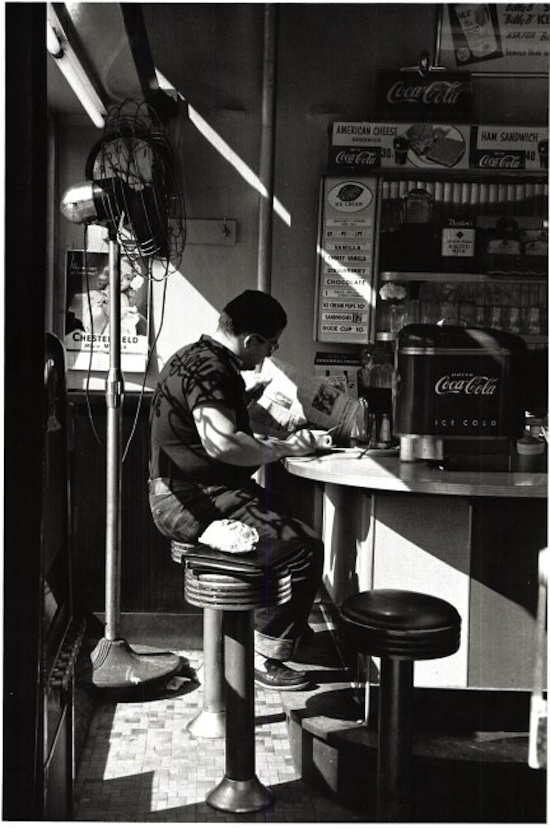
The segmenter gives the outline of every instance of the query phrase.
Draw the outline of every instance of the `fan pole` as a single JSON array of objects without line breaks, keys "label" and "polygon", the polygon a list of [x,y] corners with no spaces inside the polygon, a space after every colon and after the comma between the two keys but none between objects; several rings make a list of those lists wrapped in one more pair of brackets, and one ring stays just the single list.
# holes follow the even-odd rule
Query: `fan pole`
[{"label": "fan pole", "polygon": [[116,238],[109,237],[109,267],[110,333],[109,370],[106,382],[107,430],[106,466],[105,601],[105,634],[91,654],[92,670],[91,683],[100,688],[126,688],[139,686],[170,677],[176,673],[184,663],[179,656],[169,652],[136,653],[119,634],[120,624],[121,548],[122,414],[124,380],[121,368],[120,279],[120,253]]},{"label": "fan pole", "polygon": [[118,246],[115,241],[109,240],[109,298],[110,308],[109,328],[110,338],[109,367],[105,394],[107,413],[106,480],[106,521],[105,544],[106,555],[105,634],[106,639],[112,641],[117,639],[120,625],[120,571],[121,549],[121,481],[122,409],[124,389],[124,381],[121,369],[120,310],[120,267]]}]

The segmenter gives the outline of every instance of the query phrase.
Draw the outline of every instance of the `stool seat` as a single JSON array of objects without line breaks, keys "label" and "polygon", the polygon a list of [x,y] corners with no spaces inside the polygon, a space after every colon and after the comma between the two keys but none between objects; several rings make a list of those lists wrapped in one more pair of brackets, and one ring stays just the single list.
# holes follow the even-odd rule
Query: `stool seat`
[{"label": "stool seat", "polygon": [[[171,557],[184,567],[184,592],[187,602],[203,609],[211,634],[204,639],[205,676],[207,661],[209,665],[209,681],[218,684],[222,663],[225,695],[225,775],[219,784],[207,794],[206,802],[216,809],[232,813],[246,813],[261,810],[269,806],[273,795],[258,779],[255,773],[254,667],[254,610],[285,603],[292,598],[292,578],[298,576],[304,564],[299,542],[264,541],[269,547],[269,556],[261,543],[254,551],[240,555],[219,551],[203,544],[194,545],[171,540]],[[223,647],[219,650],[214,636],[221,631]],[[219,709],[219,695],[216,688],[214,702]],[[221,719],[214,715],[216,726]]]},{"label": "stool seat", "polygon": [[[266,572],[275,573],[281,569],[288,569],[294,574],[307,567],[308,559],[304,557],[303,549],[299,540],[285,541],[262,541],[253,551],[240,554],[224,552],[203,544],[190,544],[171,540],[171,556],[174,561],[191,563],[196,568],[200,567],[205,571],[244,575],[263,577]],[[269,545],[269,561],[266,562],[264,543]]]},{"label": "stool seat", "polygon": [[459,647],[461,622],[460,615],[452,605],[438,597],[410,591],[387,589],[377,589],[347,597],[341,608],[341,617],[355,647],[361,652],[383,657],[402,658],[416,660],[439,658],[454,653]]}]

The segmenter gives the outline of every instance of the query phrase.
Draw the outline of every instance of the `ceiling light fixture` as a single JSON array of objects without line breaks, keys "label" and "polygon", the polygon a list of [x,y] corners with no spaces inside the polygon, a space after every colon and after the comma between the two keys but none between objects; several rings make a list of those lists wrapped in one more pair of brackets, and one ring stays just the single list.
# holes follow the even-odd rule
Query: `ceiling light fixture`
[{"label": "ceiling light fixture", "polygon": [[46,25],[47,48],[49,52],[56,61],[57,65],[65,77],[72,89],[95,126],[102,129],[105,125],[106,110],[74,50],[67,40],[55,30],[49,20]]}]

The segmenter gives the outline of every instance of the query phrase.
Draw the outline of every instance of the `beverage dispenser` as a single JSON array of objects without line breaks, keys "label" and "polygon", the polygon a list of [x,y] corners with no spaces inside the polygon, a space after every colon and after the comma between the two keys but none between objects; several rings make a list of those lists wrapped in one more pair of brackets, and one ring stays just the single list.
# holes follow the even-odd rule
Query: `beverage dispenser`
[{"label": "beverage dispenser", "polygon": [[394,430],[400,439],[400,457],[401,461],[428,460],[451,469],[476,470],[508,470],[511,453],[511,443],[523,433],[525,414],[522,382],[524,373],[525,343],[520,337],[500,330],[424,324],[404,326],[398,337],[395,364]]}]

